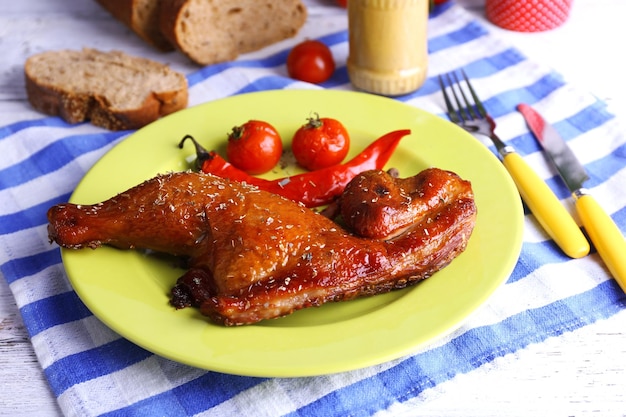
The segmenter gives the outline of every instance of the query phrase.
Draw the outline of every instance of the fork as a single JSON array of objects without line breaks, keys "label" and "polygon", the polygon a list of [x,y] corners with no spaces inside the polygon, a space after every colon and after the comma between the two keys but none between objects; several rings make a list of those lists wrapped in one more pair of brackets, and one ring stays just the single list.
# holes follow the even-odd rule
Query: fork
[{"label": "fork", "polygon": [[[479,134],[489,137],[495,146],[501,158],[503,164],[512,178],[522,198],[539,223],[565,254],[573,258],[580,258],[586,256],[590,249],[589,244],[580,228],[556,196],[543,180],[538,176],[512,146],[505,144],[495,133],[496,124],[483,105],[469,81],[465,71],[461,70],[462,80],[456,72],[439,75],[439,83],[445,102],[449,119],[454,123],[473,134]],[[470,100],[465,91],[469,91]]]}]

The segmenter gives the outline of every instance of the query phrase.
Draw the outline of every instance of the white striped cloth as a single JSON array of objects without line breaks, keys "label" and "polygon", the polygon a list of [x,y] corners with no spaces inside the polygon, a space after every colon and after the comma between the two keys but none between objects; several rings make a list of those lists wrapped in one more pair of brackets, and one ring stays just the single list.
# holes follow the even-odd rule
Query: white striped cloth
[{"label": "white striped cloth", "polygon": [[[526,213],[522,253],[509,279],[487,304],[459,329],[413,355],[365,369],[319,377],[266,379],[230,375],[196,369],[157,356],[127,341],[106,327],[82,304],[68,282],[58,248],[48,243],[45,212],[53,204],[66,201],[85,172],[105,153],[132,132],[108,132],[85,123],[73,127],[54,117],[29,117],[24,120],[9,120],[0,132],[0,270],[12,290],[39,359],[63,412],[69,416],[193,416],[253,415],[258,416],[345,416],[393,415],[398,406],[416,399],[432,388],[536,342],[571,331],[615,314],[626,306],[626,298],[595,252],[580,260],[566,258],[538,226],[531,214]],[[553,122],[583,162],[590,175],[589,188],[623,231],[626,227],[626,139],[614,117],[606,111],[605,104],[565,83],[559,75],[498,40],[461,8],[449,2],[435,10],[429,21],[429,77],[420,91],[397,99],[440,116],[445,115],[436,75],[464,67],[497,123],[499,136],[514,146],[566,204],[570,194],[547,163],[515,107],[520,102],[532,104]],[[285,60],[294,39],[237,60],[188,72],[191,105],[247,92],[297,87],[301,85],[286,76]],[[338,64],[337,72],[322,88],[351,90],[344,63],[348,52],[345,11],[331,5],[311,4],[307,33],[330,45]]]}]

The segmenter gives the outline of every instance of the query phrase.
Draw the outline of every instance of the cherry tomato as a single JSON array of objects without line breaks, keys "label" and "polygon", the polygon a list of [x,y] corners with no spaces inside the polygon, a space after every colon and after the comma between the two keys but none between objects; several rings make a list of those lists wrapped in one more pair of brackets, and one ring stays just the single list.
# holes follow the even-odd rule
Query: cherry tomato
[{"label": "cherry tomato", "polygon": [[294,135],[292,142],[292,151],[296,160],[300,165],[309,170],[315,170],[338,164],[343,160],[349,151],[350,141],[348,132],[341,122],[331,118],[321,118],[317,114],[316,117],[309,118],[307,123],[301,126]]},{"label": "cherry tomato", "polygon": [[337,4],[342,7],[345,8],[347,7],[348,0],[337,0]]},{"label": "cherry tomato", "polygon": [[290,77],[299,80],[316,84],[326,81],[333,73],[335,69],[335,64],[334,59],[330,50],[324,43],[316,40],[306,40],[294,47],[290,52],[287,58],[287,69]]},{"label": "cherry tomato", "polygon": [[228,136],[227,149],[227,157],[230,163],[236,167],[250,174],[262,174],[272,169],[278,162],[282,154],[283,147],[281,137],[275,128],[271,125],[263,121],[251,120],[242,125],[234,127]]}]

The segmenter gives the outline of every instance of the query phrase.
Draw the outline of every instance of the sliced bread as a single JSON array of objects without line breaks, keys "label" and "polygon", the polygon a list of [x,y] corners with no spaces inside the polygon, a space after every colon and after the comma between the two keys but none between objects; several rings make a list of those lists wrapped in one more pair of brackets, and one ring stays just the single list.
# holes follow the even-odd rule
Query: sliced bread
[{"label": "sliced bread", "polygon": [[159,27],[160,13],[160,6],[161,0],[95,0],[117,19],[126,25],[145,41],[161,50],[166,51],[173,50],[174,48],[161,32]]},{"label": "sliced bread", "polygon": [[172,70],[166,65],[143,58],[130,56],[119,51],[103,52],[87,48],[80,51],[71,50],[49,51],[29,57],[25,64],[25,74],[27,95],[32,106],[43,113],[60,116],[69,123],[77,123],[89,119],[92,124],[112,130],[134,129],[139,128],[165,115],[186,107],[188,102],[188,86],[184,75]]},{"label": "sliced bread", "polygon": [[196,63],[206,65],[235,59],[239,54],[254,51],[277,42],[294,36],[305,23],[308,11],[300,0],[161,0],[160,28],[162,33],[176,47]]}]

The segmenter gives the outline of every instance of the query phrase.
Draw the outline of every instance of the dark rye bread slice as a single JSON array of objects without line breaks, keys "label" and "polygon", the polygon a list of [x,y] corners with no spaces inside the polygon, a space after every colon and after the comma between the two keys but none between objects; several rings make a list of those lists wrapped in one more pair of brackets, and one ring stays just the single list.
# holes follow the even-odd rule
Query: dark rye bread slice
[{"label": "dark rye bread slice", "polygon": [[233,60],[240,54],[257,50],[274,43],[294,36],[306,22],[307,10],[301,0],[161,0],[161,16],[160,25],[161,31],[170,42],[197,64],[206,65]]},{"label": "dark rye bread slice", "polygon": [[32,106],[43,113],[60,116],[69,123],[78,123],[89,119],[92,124],[112,130],[137,129],[165,115],[187,107],[188,99],[188,86],[184,75],[172,70],[166,65],[143,58],[130,56],[119,51],[104,52],[86,48],[80,51],[70,50],[49,51],[29,57],[25,64],[25,73],[27,96]]},{"label": "dark rye bread slice", "polygon": [[145,41],[161,50],[165,51],[174,50],[173,46],[164,36],[161,32],[159,27],[160,13],[160,6],[161,0],[96,0],[99,4],[116,18],[130,28]]}]

